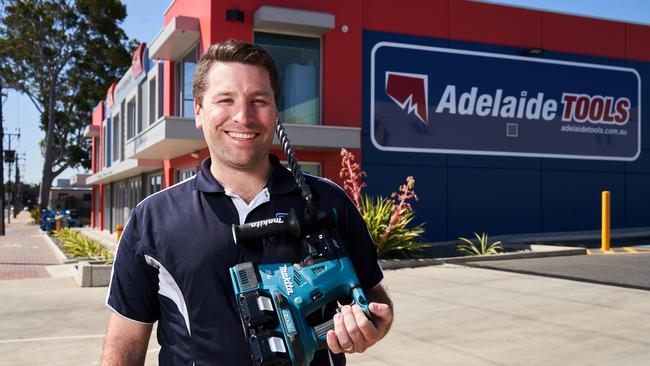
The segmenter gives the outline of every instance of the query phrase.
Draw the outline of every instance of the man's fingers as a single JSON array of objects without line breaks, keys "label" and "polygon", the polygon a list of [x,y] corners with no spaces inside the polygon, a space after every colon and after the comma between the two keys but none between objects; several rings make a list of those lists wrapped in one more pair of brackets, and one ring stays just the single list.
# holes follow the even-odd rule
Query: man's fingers
[{"label": "man's fingers", "polygon": [[334,327],[335,325],[334,331],[337,338],[339,346],[344,350],[345,350],[353,346],[352,340],[350,337],[346,328],[344,317],[342,313],[337,313],[334,317]]},{"label": "man's fingers", "polygon": [[[357,319],[353,311],[351,306],[348,305],[341,307],[341,315],[343,315],[345,326],[348,334],[351,340],[353,348],[351,351],[356,352],[363,352],[367,347],[366,340],[359,327],[357,323]],[[346,346],[343,343],[342,346]]]},{"label": "man's fingers", "polygon": [[392,320],[392,312],[390,308],[387,304],[375,303],[369,303],[369,309],[372,315],[372,322],[358,305],[351,306],[347,305],[341,307],[333,319],[334,323],[334,330],[327,333],[327,340],[328,346],[332,352],[337,354],[344,352],[350,353],[355,352],[363,352],[382,338],[387,326]]},{"label": "man's fingers", "polygon": [[375,326],[366,315],[363,311],[358,305],[352,306],[352,310],[356,320],[357,325],[361,332],[364,338],[372,344],[373,344],[380,338],[381,334]]},{"label": "man's fingers", "polygon": [[329,330],[326,336],[328,346],[331,351],[335,354],[343,353],[344,352],[343,348],[339,345],[338,339],[334,330]]}]

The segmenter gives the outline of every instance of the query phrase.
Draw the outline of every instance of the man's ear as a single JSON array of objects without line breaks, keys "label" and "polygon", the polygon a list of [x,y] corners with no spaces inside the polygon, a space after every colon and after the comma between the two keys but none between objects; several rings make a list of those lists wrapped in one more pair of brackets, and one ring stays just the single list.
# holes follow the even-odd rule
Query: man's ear
[{"label": "man's ear", "polygon": [[203,114],[203,110],[201,104],[195,99],[194,98],[194,103],[195,121],[195,125],[197,129],[198,129],[202,128]]}]

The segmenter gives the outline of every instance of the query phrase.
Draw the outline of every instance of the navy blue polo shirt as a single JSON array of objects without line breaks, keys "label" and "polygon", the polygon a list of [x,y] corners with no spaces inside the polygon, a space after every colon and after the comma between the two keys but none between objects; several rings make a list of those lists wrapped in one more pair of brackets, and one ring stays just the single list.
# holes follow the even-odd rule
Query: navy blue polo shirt
[{"label": "navy blue polo shirt", "polygon": [[[304,202],[291,173],[279,163],[277,157],[270,155],[273,171],[266,187],[248,204],[219,184],[210,172],[210,158],[203,161],[197,175],[148,197],[135,208],[125,228],[118,246],[106,302],[109,307],[125,318],[137,322],[150,324],[158,321],[157,337],[160,345],[159,361],[161,365],[251,365],[250,353],[235,304],[229,268],[241,262],[252,261],[260,264],[297,262],[304,253],[300,253],[296,240],[286,236],[267,238],[238,247],[232,237],[231,225],[275,217],[292,209],[299,215],[304,211]],[[378,284],[383,277],[372,242],[364,223],[356,208],[341,188],[328,180],[308,175],[306,179],[311,188],[316,208],[336,207],[338,214],[338,228],[363,288],[367,290]],[[345,365],[344,355],[331,355],[326,350],[317,353],[312,365]]]}]

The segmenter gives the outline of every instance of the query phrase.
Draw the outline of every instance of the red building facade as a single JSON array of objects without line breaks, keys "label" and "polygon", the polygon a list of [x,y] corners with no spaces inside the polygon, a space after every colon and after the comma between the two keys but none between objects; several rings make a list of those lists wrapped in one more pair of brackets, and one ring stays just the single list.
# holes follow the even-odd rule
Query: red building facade
[{"label": "red building facade", "polygon": [[[129,213],[141,199],[190,176],[208,153],[201,131],[195,128],[191,103],[191,78],[197,58],[213,43],[233,38],[262,44],[269,49],[280,65],[283,98],[280,109],[300,161],[312,172],[339,181],[340,147],[349,149],[373,171],[384,172],[401,163],[379,161],[386,158],[380,154],[366,162],[365,157],[374,155],[367,137],[368,101],[367,86],[369,54],[364,50],[364,34],[375,32],[435,39],[444,46],[454,47],[455,42],[481,44],[515,50],[541,49],[552,54],[585,55],[591,57],[640,62],[650,62],[650,27],[458,0],[396,2],[387,0],[355,1],[242,0],[236,2],[175,0],[163,15],[165,25],[156,38],[138,50],[131,70],[108,91],[107,99],[97,104],[88,136],[93,138],[93,174],[87,181],[94,185],[92,226],[113,231],[117,225],[126,223]],[[443,240],[458,234],[450,223],[451,210],[436,210],[423,202],[418,209],[422,217],[437,234],[430,239]],[[376,172],[368,183],[379,191],[389,182],[394,188],[404,176],[385,178]],[[418,187],[420,195],[438,203],[446,188],[427,195],[427,178]],[[429,166],[439,167],[441,163],[413,165],[411,175],[426,175]],[[513,227],[513,231],[548,231],[543,227],[525,226]],[[421,155],[405,155],[408,166]],[[641,163],[642,174],[650,174],[650,165]],[[645,161],[650,153],[641,151],[639,159]],[[282,157],[276,141],[273,152]]]}]

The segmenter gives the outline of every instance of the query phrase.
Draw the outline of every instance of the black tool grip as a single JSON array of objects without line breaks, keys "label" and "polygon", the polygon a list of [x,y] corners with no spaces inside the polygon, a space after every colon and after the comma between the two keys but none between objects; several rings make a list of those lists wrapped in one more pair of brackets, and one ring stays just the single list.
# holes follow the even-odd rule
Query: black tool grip
[{"label": "black tool grip", "polygon": [[317,349],[327,349],[327,338],[326,338],[328,331],[334,329],[334,323],[333,318],[329,320],[324,322],[320,324],[313,327],[316,336],[318,341]]},{"label": "black tool grip", "polygon": [[300,225],[293,210],[285,217],[279,217],[267,219],[255,222],[247,223],[240,225],[232,225],[233,236],[236,244],[247,240],[256,239],[289,233],[299,238],[301,232]]}]

